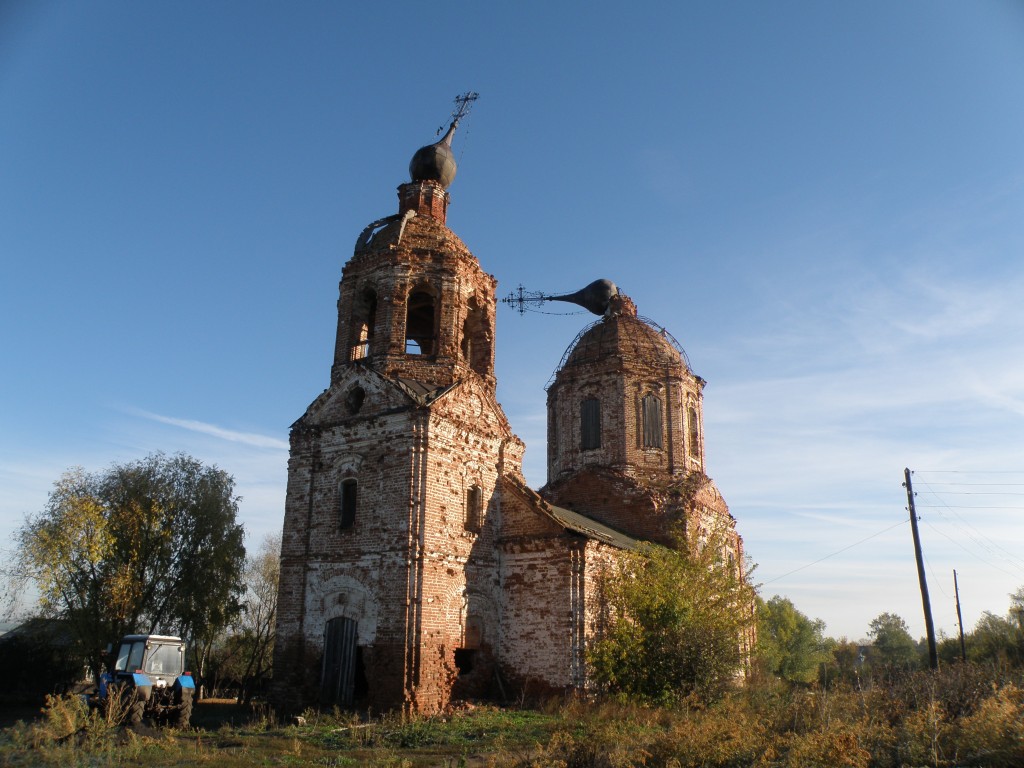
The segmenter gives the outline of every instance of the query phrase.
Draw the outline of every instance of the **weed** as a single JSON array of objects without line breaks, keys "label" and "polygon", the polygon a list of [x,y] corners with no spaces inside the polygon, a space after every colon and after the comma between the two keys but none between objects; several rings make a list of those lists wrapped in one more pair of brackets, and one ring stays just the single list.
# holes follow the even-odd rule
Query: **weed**
[{"label": "weed", "polygon": [[[116,709],[103,713],[91,710],[76,697],[52,697],[37,720],[0,731],[0,765],[79,766],[96,767],[144,764],[150,768],[270,765],[329,768],[360,765],[398,768],[487,766],[491,768],[622,768],[641,765],[650,768],[791,768],[798,766],[839,766],[846,768],[989,766],[1000,768],[1024,765],[1024,686],[1002,671],[966,665],[942,671],[877,680],[869,690],[856,690],[846,684],[795,687],[770,681],[731,693],[713,705],[684,700],[671,708],[642,706],[626,701],[569,698],[547,703],[541,710],[478,706],[444,716],[385,715],[371,718],[338,711],[306,711],[301,726],[276,723],[268,712],[254,711],[246,724],[235,724],[236,710],[223,710],[222,727],[154,731],[146,737],[120,726]],[[217,724],[212,705],[199,722]]]}]

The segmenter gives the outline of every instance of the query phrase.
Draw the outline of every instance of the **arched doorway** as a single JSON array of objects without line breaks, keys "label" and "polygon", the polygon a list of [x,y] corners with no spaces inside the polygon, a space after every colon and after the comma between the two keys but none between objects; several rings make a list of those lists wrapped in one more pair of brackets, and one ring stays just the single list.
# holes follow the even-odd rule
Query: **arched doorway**
[{"label": "arched doorway", "polygon": [[362,650],[357,644],[357,620],[342,616],[330,620],[326,622],[321,681],[321,704],[346,708],[353,706],[356,700],[365,696],[368,687],[363,664]]}]

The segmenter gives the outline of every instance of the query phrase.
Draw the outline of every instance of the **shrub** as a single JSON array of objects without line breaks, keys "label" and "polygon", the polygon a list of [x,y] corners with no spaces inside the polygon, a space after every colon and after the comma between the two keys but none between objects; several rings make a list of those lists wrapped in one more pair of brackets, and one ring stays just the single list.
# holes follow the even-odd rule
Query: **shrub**
[{"label": "shrub", "polygon": [[980,702],[975,712],[962,720],[958,742],[958,762],[963,765],[982,765],[994,768],[1008,768],[1024,765],[1024,691],[1010,683],[994,691],[993,695]]}]

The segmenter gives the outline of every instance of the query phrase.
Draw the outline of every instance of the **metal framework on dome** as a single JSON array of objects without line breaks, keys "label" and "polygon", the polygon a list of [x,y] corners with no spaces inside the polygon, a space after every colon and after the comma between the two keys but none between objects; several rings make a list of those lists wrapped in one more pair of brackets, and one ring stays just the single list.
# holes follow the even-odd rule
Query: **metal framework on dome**
[{"label": "metal framework on dome", "polygon": [[[583,328],[566,348],[558,364],[545,385],[544,390],[548,391],[553,384],[557,375],[565,366],[569,357],[583,337],[592,329],[609,320],[609,318],[602,318],[589,324]],[[693,371],[687,354],[679,342],[665,327],[648,317],[637,315],[636,319],[644,323],[661,335],[680,355],[688,371]]]}]

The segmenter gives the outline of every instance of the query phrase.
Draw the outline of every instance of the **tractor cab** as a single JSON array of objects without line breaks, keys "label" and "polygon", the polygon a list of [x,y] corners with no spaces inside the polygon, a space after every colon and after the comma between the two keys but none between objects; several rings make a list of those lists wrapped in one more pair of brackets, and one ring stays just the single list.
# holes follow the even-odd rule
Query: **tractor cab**
[{"label": "tractor cab", "polygon": [[122,639],[113,661],[112,676],[118,680],[138,674],[144,674],[150,678],[154,687],[165,687],[172,684],[184,671],[184,662],[185,644],[180,638],[156,635],[127,635]]},{"label": "tractor cab", "polygon": [[119,643],[116,654],[112,654],[110,671],[101,676],[94,700],[97,706],[108,708],[113,701],[120,701],[128,724],[138,725],[145,716],[157,722],[166,722],[182,727],[188,727],[192,709],[195,685],[190,672],[184,670],[185,644],[181,638],[169,636],[133,634],[124,636]]}]

